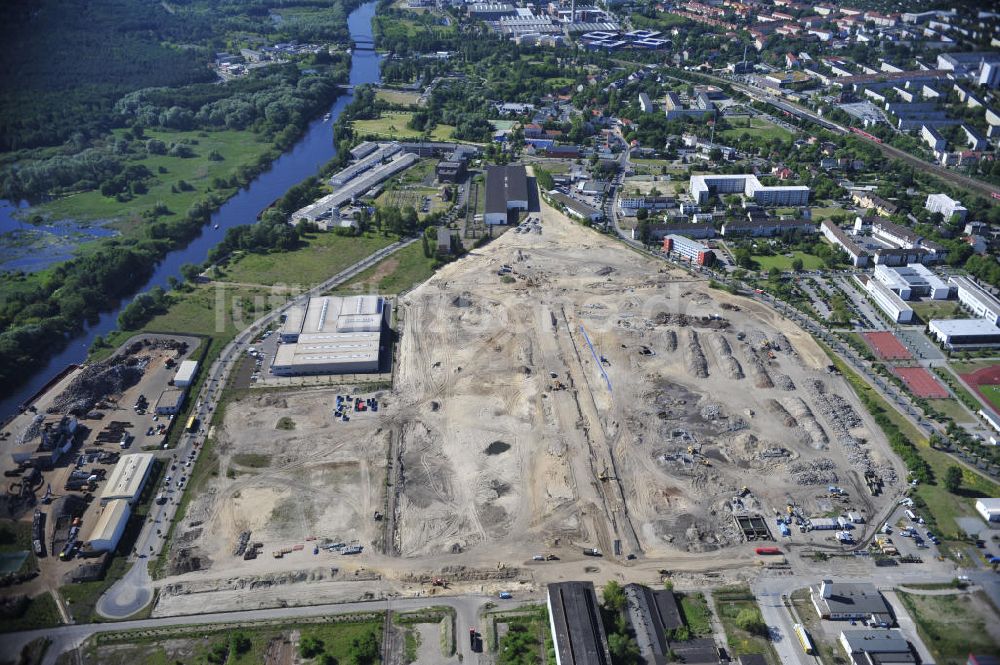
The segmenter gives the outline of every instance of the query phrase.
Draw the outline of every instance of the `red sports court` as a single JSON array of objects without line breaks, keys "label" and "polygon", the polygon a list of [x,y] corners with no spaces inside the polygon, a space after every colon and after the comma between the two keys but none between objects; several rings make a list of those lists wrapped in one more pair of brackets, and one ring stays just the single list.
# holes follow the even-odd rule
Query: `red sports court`
[{"label": "red sports court", "polygon": [[876,354],[883,360],[903,360],[912,359],[912,356],[908,350],[892,332],[867,332],[862,334],[866,341]]},{"label": "red sports court", "polygon": [[915,395],[922,398],[935,399],[941,399],[948,398],[949,394],[933,376],[925,369],[921,367],[896,367],[892,370],[901,378],[911,391]]}]

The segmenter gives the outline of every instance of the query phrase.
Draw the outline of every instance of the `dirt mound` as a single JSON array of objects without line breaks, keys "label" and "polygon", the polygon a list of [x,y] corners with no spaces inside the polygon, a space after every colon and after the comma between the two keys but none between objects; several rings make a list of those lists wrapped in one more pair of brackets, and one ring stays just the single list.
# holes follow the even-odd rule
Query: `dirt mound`
[{"label": "dirt mound", "polygon": [[707,378],[709,375],[707,363],[704,353],[700,344],[699,337],[697,332],[689,329],[686,334],[688,338],[684,348],[684,354],[686,367],[689,374],[698,378]]}]

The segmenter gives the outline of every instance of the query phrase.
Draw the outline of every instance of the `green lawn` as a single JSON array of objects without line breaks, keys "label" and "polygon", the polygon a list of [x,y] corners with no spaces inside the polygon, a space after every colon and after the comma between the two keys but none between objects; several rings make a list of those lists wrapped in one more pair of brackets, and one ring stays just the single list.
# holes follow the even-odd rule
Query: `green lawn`
[{"label": "green lawn", "polygon": [[[196,140],[197,145],[190,145],[196,156],[187,158],[153,155],[128,160],[126,164],[146,166],[153,174],[147,192],[136,196],[130,201],[121,203],[96,191],[84,192],[57,199],[39,206],[33,211],[55,219],[108,220],[132,223],[142,212],[150,209],[160,201],[171,211],[159,219],[165,220],[180,219],[195,201],[204,197],[215,177],[229,178],[241,166],[253,164],[272,147],[250,131],[184,131],[146,130],[145,137],[159,139],[167,143]],[[194,188],[189,191],[171,191],[182,179]],[[209,160],[208,155],[214,150],[224,158],[220,161]],[[219,190],[228,196],[236,189]],[[160,174],[161,167],[167,171]]]},{"label": "green lawn", "polygon": [[810,209],[813,220],[818,222],[824,219],[827,219],[835,215],[843,215],[847,214],[843,208],[836,206],[818,206]]},{"label": "green lawn", "polygon": [[994,385],[984,385],[979,387],[979,389],[988,401],[994,408],[998,412],[1000,412],[1000,386]]},{"label": "green lawn", "polygon": [[434,272],[434,260],[424,256],[422,243],[418,241],[399,251],[361,273],[337,289],[336,293],[347,294],[371,293],[394,294],[406,291],[429,278]]},{"label": "green lawn", "polygon": [[924,643],[931,651],[940,665],[964,665],[970,653],[997,654],[1000,650],[1000,643],[992,639],[986,628],[987,623],[994,624],[1000,620],[984,593],[980,591],[973,594],[939,595],[929,596],[898,592],[899,596],[914,620]]},{"label": "green lawn", "polygon": [[963,406],[960,402],[952,397],[947,399],[934,399],[928,400],[931,407],[936,410],[951,418],[958,423],[966,423],[973,422],[974,419]]},{"label": "green lawn", "polygon": [[385,101],[391,104],[402,106],[418,106],[421,94],[415,92],[382,88],[376,90],[376,98],[380,100]]},{"label": "green lawn", "polygon": [[910,304],[914,311],[922,321],[927,322],[933,319],[945,319],[960,318],[963,316],[958,301],[927,300],[929,301],[912,302]]},{"label": "green lawn", "polygon": [[215,280],[235,283],[273,285],[280,284],[310,287],[324,280],[397,240],[394,236],[387,237],[375,232],[356,237],[339,236],[331,232],[316,232],[304,239],[305,246],[294,251],[263,254],[243,254],[221,269],[221,274],[216,275]]},{"label": "green lawn", "polygon": [[776,138],[789,141],[793,135],[787,130],[761,118],[735,119],[728,120],[733,127],[718,132],[719,136],[725,139],[736,139],[746,134],[756,138],[770,140]]},{"label": "green lawn", "polygon": [[[353,128],[358,136],[374,136],[382,138],[399,139],[420,138],[422,132],[406,127],[413,115],[413,112],[392,112],[384,114],[381,118],[370,120],[357,120],[353,122]],[[435,141],[446,141],[450,140],[454,131],[454,126],[439,124],[431,131],[430,138]]]},{"label": "green lawn", "polygon": [[761,270],[767,271],[772,267],[776,267],[780,270],[789,272],[792,268],[792,263],[796,257],[802,260],[804,270],[817,270],[823,267],[823,261],[817,256],[799,251],[789,252],[790,257],[784,254],[778,254],[770,256],[753,255],[752,259],[759,263]]},{"label": "green lawn", "polygon": [[709,636],[712,632],[711,617],[711,612],[703,594],[695,592],[691,593],[678,594],[685,622],[690,630],[692,636],[699,637]]}]

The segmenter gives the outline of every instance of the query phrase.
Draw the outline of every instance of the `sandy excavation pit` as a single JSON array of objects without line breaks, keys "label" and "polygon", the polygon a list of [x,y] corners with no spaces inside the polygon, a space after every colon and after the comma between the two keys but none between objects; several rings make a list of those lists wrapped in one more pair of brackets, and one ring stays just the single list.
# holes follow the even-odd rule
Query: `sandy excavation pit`
[{"label": "sandy excavation pit", "polygon": [[[269,551],[314,537],[361,543],[366,552],[351,562],[373,562],[385,570],[397,556],[402,567],[432,570],[444,565],[522,564],[537,553],[555,552],[562,560],[582,559],[581,547],[598,547],[609,557],[620,540],[621,560],[715,551],[742,542],[729,502],[744,485],[754,493],[744,504],[769,519],[791,499],[808,513],[831,482],[849,491],[855,508],[874,516],[884,499],[869,497],[861,475],[872,468],[890,483],[903,469],[843,379],[826,373],[827,358],[809,337],[765,307],[721,292],[573,223],[546,207],[541,234],[508,234],[448,267],[400,300],[397,373],[392,391],[382,391],[384,408],[340,424],[331,417],[333,390],[255,394],[229,406],[219,440],[220,468],[193,505],[178,532],[189,534],[176,545],[197,553],[214,574],[235,565],[232,549],[242,529],[264,543],[267,565],[275,566]],[[516,283],[504,284],[495,272],[505,263],[513,267]],[[287,416],[296,424],[290,431],[276,429],[277,420]],[[238,462],[248,454],[260,456],[257,469]],[[373,520],[375,510],[388,510],[385,520]]]}]

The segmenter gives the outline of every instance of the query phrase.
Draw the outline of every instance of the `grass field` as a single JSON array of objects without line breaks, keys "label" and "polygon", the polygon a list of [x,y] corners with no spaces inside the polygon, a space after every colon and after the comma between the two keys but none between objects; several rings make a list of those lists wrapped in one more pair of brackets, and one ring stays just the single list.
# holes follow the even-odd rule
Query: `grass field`
[{"label": "grass field", "polygon": [[982,385],[978,387],[982,394],[993,407],[996,411],[1000,412],[1000,386],[994,385]]},{"label": "grass field", "polygon": [[28,600],[20,615],[16,617],[6,617],[0,624],[0,632],[11,632],[23,630],[30,630],[61,625],[60,615],[55,601],[50,593],[43,593]]},{"label": "grass field", "polygon": [[728,120],[733,127],[718,132],[719,136],[725,139],[736,139],[746,134],[756,138],[770,140],[776,138],[789,141],[793,135],[787,130],[761,118],[750,118],[748,119],[734,119]]},{"label": "grass field", "polygon": [[680,605],[684,616],[685,622],[693,636],[698,637],[710,636],[712,632],[711,617],[711,612],[703,594],[695,592],[680,594]]},{"label": "grass field", "polygon": [[347,294],[377,293],[384,294],[396,294],[407,290],[429,278],[434,273],[434,260],[424,256],[421,242],[416,242],[401,250],[361,273],[347,283],[337,289],[336,293]]},{"label": "grass field", "polygon": [[909,303],[912,308],[922,321],[926,322],[932,319],[949,319],[962,317],[961,309],[958,302],[954,301],[929,300]]},{"label": "grass field", "polygon": [[813,220],[818,222],[824,219],[827,219],[835,215],[842,215],[847,214],[843,208],[836,206],[817,206],[810,209]]},{"label": "grass field", "polygon": [[934,399],[928,400],[931,407],[947,416],[951,418],[957,423],[969,423],[975,420],[968,412],[959,401],[953,398],[947,399]]},{"label": "grass field", "polygon": [[940,665],[964,665],[970,653],[1000,653],[1000,642],[993,639],[987,629],[987,624],[997,625],[1000,620],[984,593],[980,591],[973,594],[939,595],[930,596],[898,592],[900,598],[913,618],[923,642],[931,651]]},{"label": "grass field", "polygon": [[[180,219],[195,201],[211,189],[211,181],[217,177],[229,178],[240,166],[254,163],[272,146],[261,142],[252,132],[240,131],[201,132],[150,130],[145,131],[145,137],[159,139],[167,143],[195,140],[198,144],[190,146],[197,156],[188,158],[174,157],[163,155],[149,155],[140,159],[129,159],[128,165],[143,165],[154,174],[149,183],[147,192],[136,196],[130,201],[122,204],[113,198],[103,196],[99,191],[89,191],[57,199],[39,206],[33,212],[57,219],[96,220],[112,220],[124,223],[121,227],[124,232],[142,212],[150,209],[159,202],[164,203],[171,213],[159,218],[163,220]],[[191,191],[171,191],[182,179],[193,187]],[[220,161],[209,160],[208,155],[214,150],[224,158]],[[228,195],[236,191],[229,188],[220,191]],[[161,166],[166,172],[160,174]]]},{"label": "grass field", "polygon": [[[406,127],[412,116],[412,112],[394,112],[385,114],[381,118],[370,120],[356,120],[353,124],[354,131],[360,136],[374,136],[382,138],[399,139],[420,138],[422,132]],[[430,139],[436,141],[446,141],[450,140],[454,131],[454,126],[441,124],[436,126],[430,133]]]},{"label": "grass field", "polygon": [[221,274],[217,274],[215,280],[235,283],[269,285],[281,284],[308,287],[319,283],[396,240],[395,236],[386,237],[380,233],[372,232],[356,237],[339,236],[330,232],[317,232],[305,237],[305,246],[295,251],[263,254],[243,254],[221,269]]},{"label": "grass field", "polygon": [[[265,653],[272,640],[287,640],[293,631],[299,632],[299,643],[307,638],[319,641],[319,653],[330,657],[326,662],[345,663],[356,662],[351,655],[351,642],[373,633],[378,641],[381,631],[381,621],[353,622],[341,622],[256,626],[249,624],[243,627],[214,630],[202,627],[184,627],[151,635],[132,632],[108,634],[99,638],[84,650],[84,663],[100,663],[104,665],[126,665],[139,662],[149,665],[171,665],[178,662],[193,663],[224,662],[228,665],[248,665],[266,662]],[[209,655],[217,648],[228,649],[236,635],[246,639],[244,651],[230,650],[224,660],[210,660]],[[295,661],[306,663],[320,663],[322,655],[309,658]]]},{"label": "grass field", "polygon": [[376,92],[376,98],[391,104],[403,106],[418,106],[421,94],[414,92],[388,89],[384,88],[379,88]]},{"label": "grass field", "polygon": [[752,259],[760,264],[760,269],[766,271],[773,267],[777,267],[779,270],[786,271],[792,270],[792,263],[796,257],[802,260],[804,270],[817,270],[823,267],[822,259],[814,255],[799,251],[789,252],[790,256],[780,254],[769,256],[753,255]]}]

